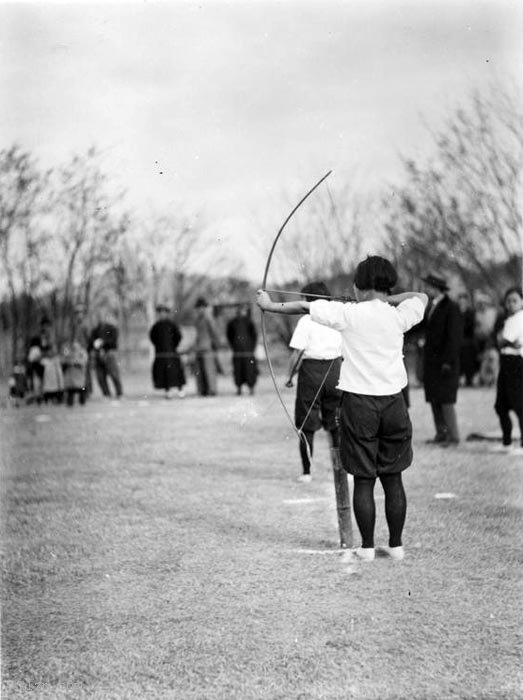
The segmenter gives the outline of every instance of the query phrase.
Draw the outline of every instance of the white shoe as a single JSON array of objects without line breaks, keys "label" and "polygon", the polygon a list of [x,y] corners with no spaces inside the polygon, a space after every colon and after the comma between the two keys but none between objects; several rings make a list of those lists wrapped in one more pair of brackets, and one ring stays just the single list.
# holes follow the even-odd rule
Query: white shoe
[{"label": "white shoe", "polygon": [[500,444],[495,444],[489,448],[489,452],[498,453],[512,453],[513,449],[515,448],[511,445],[513,444],[508,445]]},{"label": "white shoe", "polygon": [[164,395],[165,397],[165,399],[170,400],[172,397],[172,392],[169,390],[167,390]]},{"label": "white shoe", "polygon": [[367,548],[357,547],[344,552],[340,557],[340,561],[343,563],[349,563],[353,562],[357,560],[365,562],[369,562],[374,561],[375,557],[375,548]]},{"label": "white shoe", "polygon": [[184,390],[183,389],[179,389],[178,392],[178,397],[180,398],[184,398],[185,396],[186,395]]},{"label": "white shoe", "polygon": [[311,483],[312,479],[312,478],[311,474],[302,474],[297,478],[297,482],[302,483],[307,483],[305,484]]},{"label": "white shoe", "polygon": [[403,546],[389,547],[391,546],[383,546],[381,549],[385,554],[388,557],[394,560],[399,561],[404,559],[405,555]]},{"label": "white shoe", "polygon": [[507,453],[511,456],[523,456],[523,446],[516,446],[518,447],[514,447]]}]

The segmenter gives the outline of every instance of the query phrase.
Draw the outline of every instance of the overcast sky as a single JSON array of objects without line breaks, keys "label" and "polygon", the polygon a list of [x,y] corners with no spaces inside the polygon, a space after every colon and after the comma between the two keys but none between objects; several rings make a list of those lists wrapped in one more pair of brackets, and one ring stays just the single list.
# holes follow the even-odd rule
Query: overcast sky
[{"label": "overcast sky", "polygon": [[[473,88],[504,80],[517,81],[523,73],[523,3],[518,0],[382,2],[374,1],[186,2],[95,4],[5,3],[0,7],[1,42],[0,57],[2,148],[16,142],[36,153],[43,165],[52,166],[95,143],[104,153],[104,167],[128,192],[128,203],[143,213],[184,206],[202,209],[223,237],[237,244],[242,233],[251,236],[261,223],[277,226],[288,212],[274,207],[282,190],[299,196],[331,167],[340,178],[356,171],[363,186],[372,189],[399,172],[397,153],[424,154],[430,142],[419,115],[434,122]],[[248,254],[250,275],[261,278],[260,259]]]}]

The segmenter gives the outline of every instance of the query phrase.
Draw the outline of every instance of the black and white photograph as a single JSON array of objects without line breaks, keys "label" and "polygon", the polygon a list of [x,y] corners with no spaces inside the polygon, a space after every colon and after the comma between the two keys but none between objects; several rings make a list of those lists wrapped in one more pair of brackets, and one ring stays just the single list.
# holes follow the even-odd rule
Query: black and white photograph
[{"label": "black and white photograph", "polygon": [[6,0],[0,4],[0,506],[1,590],[0,694],[4,700],[523,700],[523,2],[511,0]]}]

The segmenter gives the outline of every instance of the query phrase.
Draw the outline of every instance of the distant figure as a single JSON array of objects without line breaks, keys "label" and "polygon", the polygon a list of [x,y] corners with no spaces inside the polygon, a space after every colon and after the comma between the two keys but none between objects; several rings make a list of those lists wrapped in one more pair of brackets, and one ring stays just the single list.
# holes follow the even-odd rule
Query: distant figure
[{"label": "distant figure", "polygon": [[207,301],[202,297],[197,299],[195,306],[196,314],[195,324],[196,336],[194,347],[195,351],[195,373],[196,377],[198,394],[201,396],[214,396],[217,392],[217,375],[219,368],[216,354],[219,346],[218,335],[214,322],[209,312]]},{"label": "distant figure", "polygon": [[20,401],[24,401],[28,388],[26,367],[23,361],[19,361],[14,364],[12,373],[9,378],[8,381],[9,396],[15,407],[19,407]]},{"label": "distant figure", "polygon": [[460,365],[460,378],[464,376],[465,380],[465,386],[472,387],[474,382],[474,376],[479,371],[478,352],[475,330],[475,312],[471,305],[468,293],[461,293],[458,298],[458,304],[462,318],[463,328],[463,338],[460,349],[459,363]]},{"label": "distant figure", "polygon": [[36,335],[32,337],[29,343],[27,355],[27,377],[29,389],[38,402],[42,401],[43,395],[42,388],[44,369],[42,362],[43,354],[53,345],[52,326],[51,322],[47,317],[43,317],[40,323],[39,331]]},{"label": "distant figure", "polygon": [[100,320],[97,325],[91,333],[89,344],[89,350],[92,354],[94,359],[94,364],[97,380],[103,395],[107,397],[111,396],[108,379],[112,381],[117,398],[121,397],[123,392],[119,369],[117,356],[118,340],[118,330],[114,324]]},{"label": "distant figure", "polygon": [[[497,383],[497,389],[495,407],[500,423],[502,432],[502,444],[496,446],[497,450],[523,456],[523,291],[517,287],[512,287],[505,293],[504,304],[506,311],[506,318],[497,335],[497,343],[500,354],[500,368]],[[521,444],[517,447],[512,446],[512,423],[510,415],[511,410],[515,414],[519,424],[521,439]]]},{"label": "distant figure", "polygon": [[71,342],[78,342],[81,347],[87,351],[87,361],[85,367],[85,376],[84,383],[86,390],[87,397],[92,394],[92,389],[91,364],[88,350],[90,342],[90,334],[88,324],[86,318],[85,307],[81,304],[77,304],[74,310],[74,314],[72,331]]},{"label": "distant figure", "polygon": [[243,383],[248,386],[250,394],[254,393],[258,372],[256,359],[254,354],[257,341],[257,333],[256,328],[251,318],[250,308],[246,303],[238,307],[236,316],[227,323],[226,333],[228,342],[233,352],[233,375],[237,394],[241,395]]},{"label": "distant figure", "polygon": [[428,441],[442,447],[447,447],[459,444],[459,434],[455,407],[459,382],[459,355],[463,333],[463,324],[458,306],[447,296],[448,286],[444,279],[431,274],[424,278],[427,293],[432,302],[425,320],[424,371],[424,385],[426,401],[431,405],[436,432],[435,437]]},{"label": "distant figure", "polygon": [[61,359],[56,350],[54,345],[49,345],[43,352],[41,363],[43,367],[42,391],[42,395],[44,403],[62,403],[64,394],[64,380],[61,363]]},{"label": "distant figure", "polygon": [[152,368],[152,376],[154,388],[163,390],[166,399],[170,399],[172,395],[171,388],[176,387],[180,398],[184,397],[185,374],[177,348],[182,338],[182,334],[178,326],[170,317],[170,310],[166,305],[160,304],[156,307],[157,319],[150,330],[149,337],[155,349],[155,357]]},{"label": "distant figure", "polygon": [[81,345],[79,341],[75,340],[64,346],[62,353],[62,365],[64,381],[64,387],[67,406],[72,407],[74,403],[75,396],[77,396],[80,405],[84,405],[86,401],[88,394],[86,383],[86,368],[88,361],[88,354],[86,349]]},{"label": "distant figure", "polygon": [[481,356],[479,375],[479,382],[480,386],[493,387],[496,383],[499,372],[499,351],[494,347],[487,347],[483,352]]}]

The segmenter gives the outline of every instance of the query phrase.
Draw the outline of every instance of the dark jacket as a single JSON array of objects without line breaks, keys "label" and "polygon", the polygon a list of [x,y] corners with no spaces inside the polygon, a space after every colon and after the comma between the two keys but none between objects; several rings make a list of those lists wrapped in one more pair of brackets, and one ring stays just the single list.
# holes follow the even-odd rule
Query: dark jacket
[{"label": "dark jacket", "polygon": [[102,341],[102,346],[97,350],[107,351],[116,350],[118,346],[118,329],[113,324],[101,322],[97,325],[91,334],[88,347],[89,351],[96,349],[94,345],[95,341],[98,339]]},{"label": "dark jacket", "polygon": [[444,404],[456,402],[460,374],[459,363],[460,349],[463,337],[463,320],[458,306],[449,297],[445,295],[436,306],[432,313],[429,311],[425,319],[424,378],[425,397],[428,402]]},{"label": "dark jacket", "polygon": [[155,322],[150,331],[150,339],[155,348],[155,352],[160,355],[174,353],[182,338],[182,335],[177,325],[171,320],[166,319]]},{"label": "dark jacket", "polygon": [[250,318],[246,317],[235,317],[229,321],[226,331],[228,341],[230,346],[234,352],[254,352],[257,341],[257,332],[254,324]]}]

